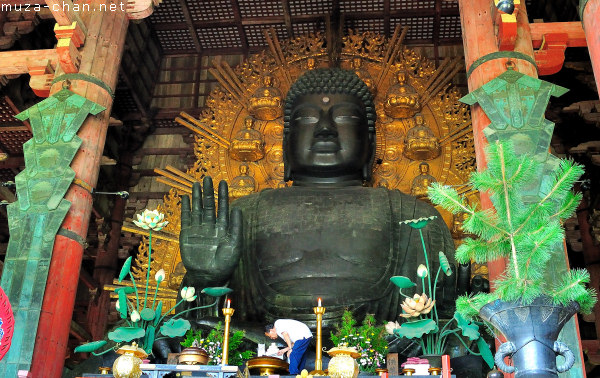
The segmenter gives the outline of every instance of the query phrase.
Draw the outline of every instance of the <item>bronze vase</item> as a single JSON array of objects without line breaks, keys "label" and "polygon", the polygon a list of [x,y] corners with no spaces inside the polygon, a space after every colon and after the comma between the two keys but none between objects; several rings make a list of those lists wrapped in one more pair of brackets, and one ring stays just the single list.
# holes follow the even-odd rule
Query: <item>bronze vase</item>
[{"label": "bronze vase", "polygon": [[[558,377],[558,373],[564,372],[570,369],[574,363],[574,355],[564,343],[557,341],[558,335],[566,322],[579,310],[579,306],[575,301],[566,306],[559,306],[552,304],[552,298],[545,296],[540,296],[530,304],[524,304],[520,301],[508,302],[497,300],[484,306],[480,311],[480,317],[489,322],[505,336],[508,341],[502,344],[498,349],[494,358],[496,364],[499,369],[507,373],[515,373],[515,378],[527,378]],[[561,365],[557,366],[556,361],[556,355],[561,355],[566,359]],[[504,358],[508,356],[512,358],[514,366],[509,366],[504,363]]]}]

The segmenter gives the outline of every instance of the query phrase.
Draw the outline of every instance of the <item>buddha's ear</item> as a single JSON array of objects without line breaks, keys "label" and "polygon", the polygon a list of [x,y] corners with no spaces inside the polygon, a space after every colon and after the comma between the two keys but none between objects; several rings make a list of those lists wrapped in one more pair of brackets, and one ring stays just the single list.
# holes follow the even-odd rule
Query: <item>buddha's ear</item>
[{"label": "buddha's ear", "polygon": [[284,182],[290,181],[291,179],[291,168],[288,159],[287,152],[289,148],[288,143],[289,138],[288,137],[289,133],[289,129],[284,129],[283,135],[282,148],[283,153],[282,157],[284,165],[284,171],[283,178]]},{"label": "buddha's ear", "polygon": [[373,166],[375,158],[376,150],[376,141],[375,130],[369,131],[368,135],[369,141],[370,154],[369,158],[367,162],[363,167],[362,176],[364,182],[370,182],[372,177]]}]

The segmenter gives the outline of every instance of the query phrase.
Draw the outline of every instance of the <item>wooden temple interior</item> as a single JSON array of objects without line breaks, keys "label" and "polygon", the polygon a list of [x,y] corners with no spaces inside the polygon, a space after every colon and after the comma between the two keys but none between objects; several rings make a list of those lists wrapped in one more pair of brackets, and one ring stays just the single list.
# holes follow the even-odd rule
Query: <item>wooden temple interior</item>
[{"label": "wooden temple interior", "polygon": [[[437,67],[450,59],[461,67],[451,80],[462,96],[468,93],[459,7],[455,0],[162,0],[150,16],[129,22],[101,164],[98,182],[93,194],[93,205],[79,277],[65,366],[72,367],[81,362],[82,356],[71,351],[82,342],[99,339],[118,318],[114,305],[98,300],[104,285],[111,284],[124,260],[137,252],[143,236],[126,230],[136,213],[157,207],[172,187],[157,168],[173,172],[184,172],[196,162],[195,145],[196,133],[175,120],[182,111],[197,119],[223,75],[216,67],[235,67],[251,55],[268,49],[273,37],[282,41],[309,33],[320,33],[334,42],[350,31],[357,33],[371,32],[391,38],[398,26],[408,27],[403,43],[427,58]],[[585,198],[576,216],[566,222],[566,243],[571,267],[584,267],[597,272],[600,261],[600,102],[576,0],[526,0],[524,4],[527,10],[534,48],[540,51],[541,60],[558,62],[560,69],[549,67],[541,79],[569,88],[569,93],[550,101],[545,117],[556,124],[551,144],[552,152],[558,156],[571,158],[585,166],[586,174],[578,186]],[[9,240],[8,218],[5,206],[15,200],[15,176],[24,169],[23,144],[32,137],[30,123],[15,119],[15,115],[42,100],[31,87],[35,73],[16,72],[6,68],[15,65],[7,53],[28,50],[54,49],[56,45],[55,16],[48,8],[37,11],[16,8],[18,4],[47,4],[42,0],[6,0],[0,10],[0,270]],[[600,311],[590,316],[578,317],[588,376],[600,363]],[[543,23],[563,24],[562,33],[544,28]],[[548,41],[557,36],[559,53],[554,56]],[[13,4],[15,9],[5,10],[5,4]],[[109,66],[114,63],[107,59],[103,64]],[[115,193],[127,191],[128,196]]]}]

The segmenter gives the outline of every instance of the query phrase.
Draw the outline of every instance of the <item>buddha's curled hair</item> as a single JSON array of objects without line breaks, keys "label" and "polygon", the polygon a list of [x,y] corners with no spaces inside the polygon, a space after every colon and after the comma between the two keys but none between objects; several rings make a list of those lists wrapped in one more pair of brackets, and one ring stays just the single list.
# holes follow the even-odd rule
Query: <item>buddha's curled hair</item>
[{"label": "buddha's curled hair", "polygon": [[347,94],[352,95],[360,99],[365,107],[368,126],[371,131],[374,131],[375,126],[376,114],[372,95],[367,86],[354,72],[338,68],[321,68],[308,71],[298,78],[292,85],[286,96],[284,111],[284,128],[289,128],[293,106],[297,98],[304,95],[317,94]]}]

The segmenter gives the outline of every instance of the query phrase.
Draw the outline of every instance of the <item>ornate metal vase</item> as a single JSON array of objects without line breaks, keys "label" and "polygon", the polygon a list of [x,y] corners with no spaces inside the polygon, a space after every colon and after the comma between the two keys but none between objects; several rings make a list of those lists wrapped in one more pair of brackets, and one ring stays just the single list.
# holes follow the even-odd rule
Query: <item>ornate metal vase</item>
[{"label": "ornate metal vase", "polygon": [[142,374],[140,367],[143,358],[147,357],[147,355],[143,349],[139,348],[134,341],[131,345],[126,345],[121,347],[117,351],[117,353],[122,355],[116,359],[113,365],[113,376],[117,378],[139,378]]},{"label": "ornate metal vase", "polygon": [[[567,306],[557,306],[552,304],[551,298],[544,296],[539,296],[530,305],[525,305],[520,302],[506,302],[498,300],[483,307],[480,311],[480,317],[492,324],[505,336],[508,341],[499,347],[494,359],[499,369],[507,373],[515,373],[516,378],[558,377],[558,373],[564,372],[570,369],[574,363],[574,355],[565,344],[557,340],[560,331],[566,322],[579,310],[579,306],[576,302],[572,302]],[[556,360],[556,355],[562,355],[565,359],[564,363],[557,367]],[[510,356],[515,366],[508,366],[503,361],[506,356]]]},{"label": "ornate metal vase", "polygon": [[335,347],[326,352],[332,357],[328,365],[328,375],[333,378],[356,378],[359,373],[359,366],[355,359],[361,356],[360,355],[355,348],[347,347]]}]

